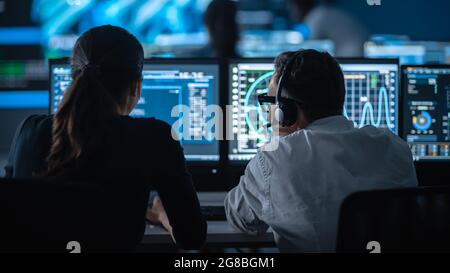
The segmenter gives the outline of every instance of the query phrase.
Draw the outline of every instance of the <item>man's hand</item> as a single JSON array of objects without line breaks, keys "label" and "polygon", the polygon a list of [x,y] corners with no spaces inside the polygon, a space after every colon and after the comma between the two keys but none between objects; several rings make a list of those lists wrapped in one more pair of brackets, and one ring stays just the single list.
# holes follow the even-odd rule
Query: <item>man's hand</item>
[{"label": "man's hand", "polygon": [[172,228],[169,222],[165,209],[159,196],[156,196],[153,201],[152,207],[147,209],[147,216],[146,216],[149,221],[156,224],[162,224],[167,231],[171,234],[172,234]]}]

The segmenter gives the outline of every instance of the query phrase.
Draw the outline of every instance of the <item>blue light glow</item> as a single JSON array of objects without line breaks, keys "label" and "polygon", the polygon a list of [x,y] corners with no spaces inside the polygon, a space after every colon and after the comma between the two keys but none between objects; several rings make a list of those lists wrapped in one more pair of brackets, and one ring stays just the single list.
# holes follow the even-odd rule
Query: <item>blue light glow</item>
[{"label": "blue light glow", "polygon": [[46,90],[38,90],[34,91],[0,91],[0,109],[20,109],[41,108],[48,108],[49,98],[49,92]]},{"label": "blue light glow", "polygon": [[145,44],[155,44],[161,35],[190,34],[203,33],[204,29],[202,20],[204,11],[210,0],[97,0],[77,0],[65,1],[43,0],[33,0],[32,18],[35,22],[42,25],[42,35],[47,41],[56,35],[69,35],[73,34],[78,35],[91,28],[100,25],[109,24],[123,27],[135,35]]},{"label": "blue light glow", "polygon": [[41,30],[39,28],[27,27],[10,27],[6,28],[0,28],[0,45],[15,45],[19,44],[26,45],[33,45],[40,44],[42,40]]}]

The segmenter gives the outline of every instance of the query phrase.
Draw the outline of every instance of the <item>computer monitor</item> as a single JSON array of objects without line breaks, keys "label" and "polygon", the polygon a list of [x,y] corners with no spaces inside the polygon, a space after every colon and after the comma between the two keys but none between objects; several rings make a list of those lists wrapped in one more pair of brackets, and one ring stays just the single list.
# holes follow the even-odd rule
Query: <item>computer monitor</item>
[{"label": "computer monitor", "polygon": [[296,51],[300,49],[314,49],[320,51],[326,51],[333,55],[335,51],[335,43],[331,40],[305,40],[301,33],[296,31],[277,31],[269,30],[271,31],[255,30],[247,30],[242,32],[242,38],[238,45],[238,53],[245,58],[263,58],[276,57],[281,53],[287,51]]},{"label": "computer monitor", "polygon": [[[2,50],[5,48],[0,45],[0,51],[3,56],[8,56],[7,59],[0,57],[0,154],[9,151],[10,146],[17,128],[26,117],[35,114],[45,114],[48,107],[48,66],[46,61],[33,54],[26,51],[22,54],[30,56],[24,59],[20,52],[15,55],[9,55],[10,52],[19,51],[23,52],[22,48],[18,49],[12,45],[13,49]],[[2,37],[0,32],[0,40],[9,38]]]},{"label": "computer monitor", "polygon": [[444,42],[422,41],[384,41],[382,42],[367,42],[364,47],[365,57],[372,58],[397,58],[400,60],[400,64],[405,65],[443,64],[446,64],[445,48],[450,44]]},{"label": "computer monitor", "polygon": [[449,64],[450,64],[450,45],[446,47],[445,50],[445,58],[446,62],[444,63]]},{"label": "computer monitor", "polygon": [[37,59],[11,59],[7,60],[0,60],[0,109],[10,110],[25,109],[46,109],[48,106],[48,95],[47,86],[48,74],[46,61]]},{"label": "computer monitor", "polygon": [[[230,85],[229,100],[233,107],[232,116],[232,137],[229,143],[228,159],[232,162],[244,162],[253,158],[259,148],[269,141],[270,133],[267,128],[268,118],[266,113],[261,110],[257,96],[267,92],[274,68],[273,59],[240,59],[231,61],[229,65]],[[394,133],[398,134],[398,86],[399,68],[397,60],[346,59],[339,59],[344,74],[347,93],[343,115],[355,122],[355,127],[361,128],[367,125],[388,128]]]},{"label": "computer monitor", "polygon": [[229,89],[229,101],[232,106],[231,127],[227,129],[232,131],[232,135],[231,140],[228,136],[229,142],[228,160],[232,161],[247,161],[254,157],[258,149],[268,142],[270,134],[265,125],[269,123],[267,114],[262,111],[257,98],[261,94],[267,93],[270,81],[272,77],[274,68],[273,59],[240,59],[236,60],[232,60],[229,65]]},{"label": "computer monitor", "polygon": [[72,83],[71,68],[68,58],[63,58],[59,59],[50,59],[49,64],[50,79],[49,81],[50,85],[49,92],[50,90],[49,103],[49,108],[50,114],[54,114],[57,110],[60,103],[67,89]]},{"label": "computer monitor", "polygon": [[427,51],[426,47],[423,45],[406,44],[406,45],[401,44],[395,45],[381,45],[371,42],[367,42],[364,47],[365,57],[370,58],[399,58],[401,64],[423,64],[427,63],[426,57]]},{"label": "computer monitor", "polygon": [[361,128],[368,125],[390,129],[393,133],[398,134],[399,128],[399,67],[398,60],[381,59],[377,60],[365,59],[338,59],[344,74],[346,89],[346,97],[344,107],[344,116],[353,121],[356,128]]},{"label": "computer monitor", "polygon": [[[130,115],[134,117],[154,117],[164,121],[173,126],[179,137],[187,160],[197,162],[218,162],[220,158],[218,139],[214,138],[214,132],[208,130],[207,124],[213,117],[209,113],[207,108],[212,105],[219,105],[219,65],[212,60],[164,59],[155,59],[153,60],[146,60],[143,71],[142,96]],[[66,60],[51,60],[50,65],[51,70],[50,109],[51,113],[55,113],[66,89],[71,85],[71,68]],[[181,120],[187,114],[188,125],[181,123],[177,127],[176,122]]]},{"label": "computer monitor", "polygon": [[402,66],[403,120],[403,136],[407,141],[411,148],[415,161],[446,161],[450,160],[450,65],[437,65],[429,66]]}]

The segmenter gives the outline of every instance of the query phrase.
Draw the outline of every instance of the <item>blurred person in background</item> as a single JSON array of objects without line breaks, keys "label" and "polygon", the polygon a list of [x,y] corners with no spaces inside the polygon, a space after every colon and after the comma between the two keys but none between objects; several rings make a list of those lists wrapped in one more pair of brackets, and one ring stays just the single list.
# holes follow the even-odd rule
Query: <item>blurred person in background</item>
[{"label": "blurred person in background", "polygon": [[292,20],[297,24],[302,23],[307,29],[304,34],[306,39],[315,40],[332,40],[335,44],[335,55],[338,57],[359,57],[363,56],[363,46],[368,38],[367,30],[354,18],[351,15],[340,9],[331,5],[331,1],[303,0],[288,0],[288,7]]},{"label": "blurred person in background", "polygon": [[213,0],[208,6],[205,12],[203,20],[208,36],[208,45],[199,50],[188,53],[191,57],[213,57],[225,59],[239,57],[237,50],[237,46],[239,39],[239,28],[236,21],[237,9],[237,5],[235,1],[229,0]]}]

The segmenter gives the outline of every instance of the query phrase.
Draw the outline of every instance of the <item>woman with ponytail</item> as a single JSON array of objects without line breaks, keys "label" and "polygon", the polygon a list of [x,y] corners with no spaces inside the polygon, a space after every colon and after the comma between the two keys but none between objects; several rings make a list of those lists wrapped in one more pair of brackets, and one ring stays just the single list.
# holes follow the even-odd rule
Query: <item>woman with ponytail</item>
[{"label": "woman with ponytail", "polygon": [[33,115],[23,122],[17,131],[6,169],[7,176],[17,178],[44,177],[50,179],[65,181],[96,181],[103,183],[110,181],[120,181],[120,187],[131,187],[144,181],[143,191],[157,190],[160,197],[155,198],[152,209],[146,214],[150,220],[162,224],[171,233],[175,241],[183,248],[200,248],[206,239],[206,223],[201,215],[198,199],[189,174],[186,169],[184,156],[180,144],[172,138],[170,125],[152,118],[142,119],[128,117],[130,113],[137,103],[141,95],[144,52],[138,40],[124,29],[108,25],[94,28],[83,34],[76,42],[71,59],[73,82],[67,90],[54,116]]}]

